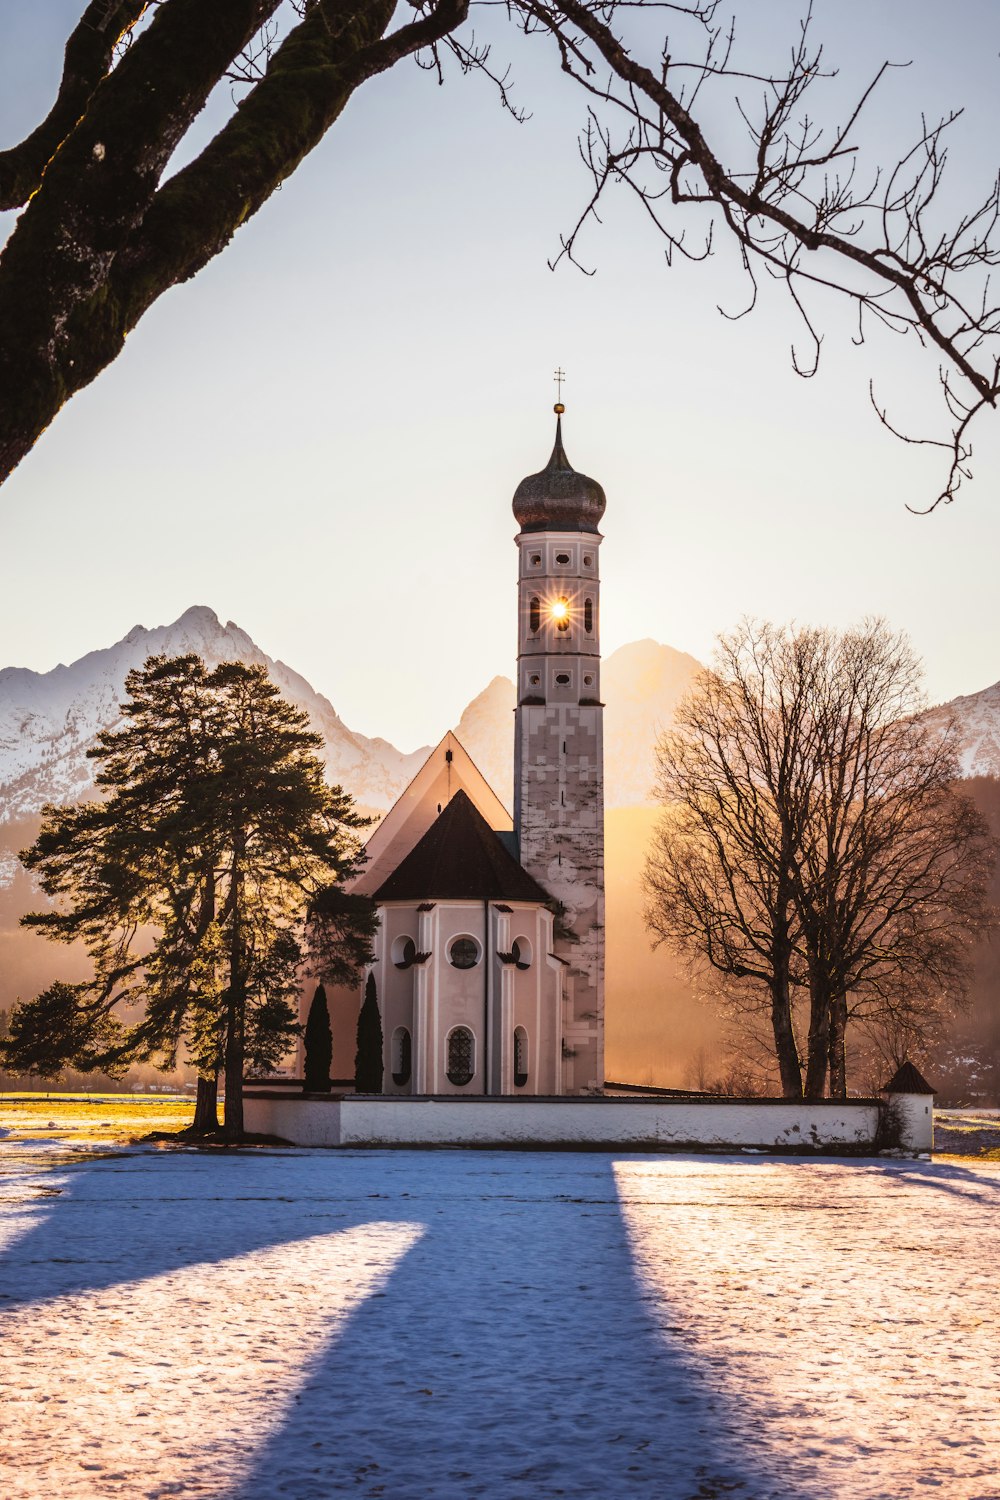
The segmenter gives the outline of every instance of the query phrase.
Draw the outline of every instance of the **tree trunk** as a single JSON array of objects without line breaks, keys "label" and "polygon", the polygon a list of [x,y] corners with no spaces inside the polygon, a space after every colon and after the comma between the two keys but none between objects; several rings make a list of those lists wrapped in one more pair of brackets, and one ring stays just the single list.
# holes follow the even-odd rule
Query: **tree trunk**
[{"label": "tree trunk", "polygon": [[847,1091],[846,1068],[846,1042],[847,998],[845,993],[841,992],[833,997],[830,1007],[830,1031],[829,1046],[830,1098],[846,1099]]},{"label": "tree trunk", "polygon": [[234,996],[232,991],[227,1009],[227,1028],[225,1052],[224,1134],[228,1142],[236,1142],[242,1138],[244,1131],[243,1100],[242,1092],[244,1067],[245,1007],[245,996]]},{"label": "tree trunk", "polygon": [[778,1062],[783,1097],[787,1099],[802,1099],[801,1066],[792,1023],[790,993],[787,977],[783,975],[776,975],[770,986],[771,996],[771,1015],[776,1057]]},{"label": "tree trunk", "polygon": [[226,1041],[225,1046],[225,1074],[224,1131],[226,1139],[232,1143],[241,1139],[244,1133],[243,1100],[242,1093],[245,1059],[246,986],[245,959],[242,938],[242,864],[244,849],[242,829],[234,838],[230,893],[231,917]]},{"label": "tree trunk", "polygon": [[822,1099],[825,1093],[830,1044],[830,1003],[826,988],[817,978],[810,978],[810,1018],[805,1089],[805,1097],[811,1100]]},{"label": "tree trunk", "polygon": [[197,1134],[210,1134],[218,1131],[218,1111],[217,1107],[218,1089],[218,1076],[214,1075],[210,1077],[199,1077],[197,1081],[197,1091],[195,1112],[192,1130]]}]

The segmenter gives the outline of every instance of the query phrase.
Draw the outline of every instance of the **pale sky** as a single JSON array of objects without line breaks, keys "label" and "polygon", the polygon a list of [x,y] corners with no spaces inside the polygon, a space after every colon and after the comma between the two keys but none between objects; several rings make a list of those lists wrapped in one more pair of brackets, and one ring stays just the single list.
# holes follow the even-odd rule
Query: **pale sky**
[{"label": "pale sky", "polygon": [[[647,635],[706,659],[715,634],[746,614],[844,626],[876,612],[910,633],[925,661],[932,700],[975,691],[1000,678],[1000,418],[982,422],[975,437],[974,480],[951,507],[920,519],[905,510],[936,495],[942,466],[932,451],[903,447],[880,428],[868,404],[868,376],[902,423],[937,420],[934,357],[888,335],[856,350],[845,310],[830,305],[820,374],[803,382],[789,366],[794,319],[773,292],[749,320],[725,322],[715,307],[741,298],[730,252],[705,265],[665,267],[662,244],[621,192],[582,245],[596,276],[546,266],[589,193],[575,141],[586,114],[583,97],[560,77],[549,44],[512,35],[497,12],[475,23],[512,62],[518,97],[534,114],[522,127],[501,112],[484,79],[449,76],[445,88],[409,64],[366,86],[315,153],[205,273],[159,300],[107,373],[70,403],[0,495],[0,663],[43,670],[206,603],[324,691],[349,727],[409,749],[438,738],[493,675],[513,672],[516,564],[510,498],[520,478],[545,464],[552,444],[553,368],[567,369],[565,439],[571,461],[606,487],[602,633],[605,651]],[[842,77],[829,87],[831,115],[886,56],[914,64],[889,76],[868,131],[883,155],[918,133],[920,114],[967,106],[952,146],[951,191],[958,202],[984,196],[1000,155],[1000,8],[989,0],[958,0],[944,12],[931,0],[819,0],[815,28]],[[0,69],[0,138],[19,139],[49,108],[63,40],[83,0],[0,1],[5,53]],[[802,6],[782,0],[736,5],[751,60],[783,64]]]}]

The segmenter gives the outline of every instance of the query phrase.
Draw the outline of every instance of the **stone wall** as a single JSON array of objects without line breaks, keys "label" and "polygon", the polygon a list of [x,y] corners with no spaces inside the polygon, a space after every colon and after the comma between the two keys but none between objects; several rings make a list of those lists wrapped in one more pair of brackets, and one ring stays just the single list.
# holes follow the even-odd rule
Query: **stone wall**
[{"label": "stone wall", "polygon": [[[877,1100],[805,1102],[671,1099],[561,1098],[530,1100],[361,1097],[288,1099],[250,1090],[245,1101],[246,1129],[306,1146],[397,1147],[605,1148],[642,1151],[696,1148],[781,1150],[874,1149],[881,1106]],[[903,1138],[903,1148],[926,1149],[923,1142]]]}]

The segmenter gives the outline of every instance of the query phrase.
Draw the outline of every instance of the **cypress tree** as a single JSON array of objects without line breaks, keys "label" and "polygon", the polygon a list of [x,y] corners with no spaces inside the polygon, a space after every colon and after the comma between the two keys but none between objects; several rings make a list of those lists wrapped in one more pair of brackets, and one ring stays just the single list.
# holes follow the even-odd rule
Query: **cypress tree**
[{"label": "cypress tree", "polygon": [[331,1088],[332,1039],[325,987],[319,984],[313,997],[307,1019],[304,1036],[305,1059],[304,1066],[305,1092],[329,1092]]},{"label": "cypress tree", "polygon": [[366,982],[364,1001],[360,1011],[357,1029],[357,1049],[355,1065],[355,1088],[358,1093],[381,1094],[383,1077],[383,1036],[374,975],[370,973]]}]

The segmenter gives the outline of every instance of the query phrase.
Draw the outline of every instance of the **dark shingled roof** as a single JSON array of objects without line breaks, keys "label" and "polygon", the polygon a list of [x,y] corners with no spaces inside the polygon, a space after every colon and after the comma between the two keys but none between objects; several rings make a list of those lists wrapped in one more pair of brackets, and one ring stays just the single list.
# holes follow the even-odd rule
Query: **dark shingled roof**
[{"label": "dark shingled roof", "polygon": [[449,899],[510,900],[546,903],[550,896],[519,864],[464,791],[459,789],[413,849],[373,895],[374,902]]},{"label": "dark shingled roof", "polygon": [[936,1090],[930,1086],[916,1067],[911,1062],[907,1061],[902,1064],[889,1082],[882,1086],[881,1092],[896,1094],[936,1094]]},{"label": "dark shingled roof", "polygon": [[514,516],[523,532],[531,532],[544,530],[577,531],[599,534],[598,526],[606,507],[606,497],[601,484],[573,469],[563,447],[560,416],[557,420],[555,446],[545,469],[522,480],[515,493],[513,501]]}]

